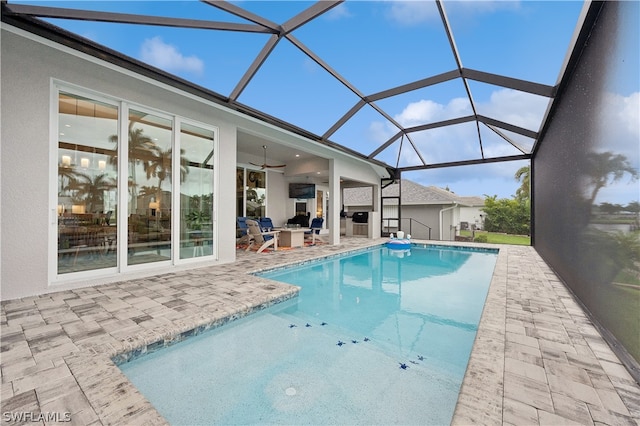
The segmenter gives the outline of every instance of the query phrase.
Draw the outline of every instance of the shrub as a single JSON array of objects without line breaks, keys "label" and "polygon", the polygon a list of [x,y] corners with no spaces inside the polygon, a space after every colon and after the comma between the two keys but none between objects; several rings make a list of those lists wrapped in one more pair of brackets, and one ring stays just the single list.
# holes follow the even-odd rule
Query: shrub
[{"label": "shrub", "polygon": [[530,213],[529,202],[516,199],[499,199],[495,196],[485,198],[485,205],[483,210],[486,214],[484,225],[485,230],[491,232],[500,232],[509,234],[524,235],[530,235]]},{"label": "shrub", "polygon": [[480,234],[476,236],[475,237],[474,242],[481,243],[487,243],[488,241],[488,236],[485,234]]}]

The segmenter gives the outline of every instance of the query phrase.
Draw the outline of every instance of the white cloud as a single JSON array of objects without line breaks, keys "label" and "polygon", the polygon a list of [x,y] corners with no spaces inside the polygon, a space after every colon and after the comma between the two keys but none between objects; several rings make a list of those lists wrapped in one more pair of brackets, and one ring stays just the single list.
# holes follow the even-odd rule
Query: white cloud
[{"label": "white cloud", "polygon": [[435,102],[430,100],[422,100],[408,105],[396,119],[405,127],[410,127],[434,121],[438,121],[443,115],[447,106]]},{"label": "white cloud", "polygon": [[[623,155],[636,170],[640,169],[640,149],[638,143],[640,136],[640,92],[635,92],[627,96],[609,92],[605,94],[599,111],[596,133],[597,140],[595,148],[598,152],[611,152],[616,155]],[[640,184],[636,181],[630,181],[630,175],[625,175],[622,179],[608,185],[599,191],[596,203],[607,202],[625,205],[632,201],[638,201]]]},{"label": "white cloud", "polygon": [[509,89],[500,89],[492,93],[488,103],[478,103],[478,110],[480,114],[505,122],[528,129],[535,131],[539,130],[540,125],[550,99],[543,97]]},{"label": "white cloud", "polygon": [[[411,134],[411,138],[420,150],[426,162],[435,163],[480,158],[480,147],[475,123],[471,122],[453,126],[449,126]],[[500,89],[493,92],[486,102],[477,102],[476,106],[479,113],[491,118],[536,131],[539,127],[548,102],[546,98],[508,89]],[[422,100],[408,104],[394,119],[402,125],[408,127],[471,115],[473,114],[469,102],[466,98],[454,98],[444,105],[431,100]],[[483,137],[483,149],[486,157],[493,157],[516,154],[515,149],[492,132],[487,132]],[[405,164],[421,164],[416,154],[409,150],[403,150],[402,157]],[[398,131],[394,128],[390,128],[383,134],[388,138]],[[375,130],[380,131],[379,125]]]},{"label": "white cloud", "polygon": [[625,155],[634,167],[640,167],[640,159],[638,153],[638,141],[640,138],[640,92],[636,92],[626,96],[608,92],[603,97],[602,107],[598,109],[597,140],[596,149],[601,152],[610,151],[616,154],[620,154]]},{"label": "white cloud", "polygon": [[149,64],[168,71],[184,71],[199,75],[203,74],[204,68],[204,62],[196,56],[184,56],[175,46],[165,43],[160,36],[156,36],[145,40],[141,47],[141,59]]},{"label": "white cloud", "polygon": [[476,15],[480,13],[491,13],[502,10],[519,10],[522,4],[518,1],[504,1],[506,0],[488,1],[484,1],[446,1],[445,6],[447,12],[465,13],[469,15]]},{"label": "white cloud", "polygon": [[351,12],[348,9],[344,3],[342,3],[334,7],[330,10],[324,15],[327,19],[332,20],[338,20],[344,18],[348,18],[352,16]]},{"label": "white cloud", "polygon": [[[527,163],[526,161],[509,162],[437,169],[407,173],[405,177],[426,185],[448,186],[458,194],[467,195],[497,194],[500,198],[513,196],[519,184],[514,178],[515,171]],[[638,142],[640,138],[640,93],[636,92],[627,96],[611,93],[605,94],[597,126],[600,151],[609,151],[626,156],[634,167],[639,167]],[[411,135],[413,142],[417,145],[426,161],[435,163],[479,157],[478,139],[475,124],[451,126]],[[486,102],[477,103],[478,110],[483,115],[537,131],[548,102],[546,98],[526,94],[508,89],[500,89],[493,92]],[[431,100],[422,100],[409,104],[394,118],[404,126],[413,126],[471,114],[467,100],[463,98],[454,98],[445,105]],[[625,204],[638,198],[638,184],[626,178],[600,191],[597,203],[605,201]],[[514,154],[509,143],[487,143],[487,139],[483,138],[485,156],[491,157]],[[398,131],[394,127],[383,128],[380,122],[371,130],[377,132],[378,137],[386,140]],[[401,164],[422,164],[412,149],[403,149]]]},{"label": "white cloud", "polygon": [[[416,0],[412,1],[391,1],[388,15],[390,20],[403,25],[410,26],[433,22],[440,22],[440,15],[435,2],[420,1]],[[520,8],[520,3],[516,1],[447,1],[444,6],[447,14],[453,13],[469,17],[472,17],[482,13],[492,13],[498,10],[512,10]]]},{"label": "white cloud", "polygon": [[438,22],[439,18],[439,13],[435,4],[435,2],[417,1],[393,1],[390,6],[389,13],[390,20],[400,24],[409,26],[416,25],[427,22]]}]

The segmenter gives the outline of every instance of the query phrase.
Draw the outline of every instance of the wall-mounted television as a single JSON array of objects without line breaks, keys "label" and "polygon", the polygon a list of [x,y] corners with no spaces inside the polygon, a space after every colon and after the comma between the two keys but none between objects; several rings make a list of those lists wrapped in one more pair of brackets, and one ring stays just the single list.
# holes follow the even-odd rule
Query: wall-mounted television
[{"label": "wall-mounted television", "polygon": [[289,183],[289,198],[306,199],[315,198],[315,184],[301,183]]}]

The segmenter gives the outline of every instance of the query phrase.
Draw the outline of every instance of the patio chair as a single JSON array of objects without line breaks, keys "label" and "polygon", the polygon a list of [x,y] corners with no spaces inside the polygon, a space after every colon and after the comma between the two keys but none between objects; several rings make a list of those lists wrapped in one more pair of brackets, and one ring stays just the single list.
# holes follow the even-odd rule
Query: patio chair
[{"label": "patio chair", "polygon": [[320,235],[320,232],[323,228],[323,224],[324,218],[313,218],[308,231],[305,231],[305,238],[307,239],[311,238],[313,245],[317,239],[322,242],[326,242],[323,236]]},{"label": "patio chair", "polygon": [[246,222],[248,218],[244,217],[237,217],[237,232],[240,236],[237,240],[237,244],[247,244],[249,247],[254,237],[248,233],[248,226]]},{"label": "patio chair", "polygon": [[259,225],[263,232],[269,232],[275,229],[271,218],[267,217],[261,217],[259,220]]},{"label": "patio chair", "polygon": [[249,245],[244,251],[248,251],[252,246],[259,244],[260,246],[257,251],[259,253],[263,251],[272,245],[275,252],[277,250],[278,238],[277,238],[280,231],[272,231],[266,232],[262,231],[258,222],[254,220],[247,219],[246,223],[248,227],[248,234],[252,236],[253,239]]}]

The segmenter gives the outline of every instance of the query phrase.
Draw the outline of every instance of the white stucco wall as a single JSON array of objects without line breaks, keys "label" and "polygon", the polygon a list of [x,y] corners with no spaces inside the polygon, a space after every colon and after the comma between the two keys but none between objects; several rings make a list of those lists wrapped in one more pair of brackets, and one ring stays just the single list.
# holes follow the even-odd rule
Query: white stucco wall
[{"label": "white stucco wall", "polygon": [[[411,233],[413,239],[425,239],[440,240],[439,212],[444,207],[440,205],[402,205],[401,212],[403,220],[401,221],[402,225],[402,230],[406,233]],[[414,219],[409,230],[410,218]],[[429,233],[427,226],[432,229]]]},{"label": "white stucco wall", "polygon": [[[113,281],[114,276],[96,277],[76,282],[55,283],[49,267],[51,240],[57,236],[52,230],[56,225],[50,200],[51,164],[51,145],[56,143],[52,133],[51,121],[57,118],[51,115],[52,82],[56,80],[154,109],[219,127],[218,174],[220,181],[228,177],[234,182],[236,162],[236,127],[234,115],[189,96],[184,96],[171,89],[147,82],[93,59],[82,58],[66,49],[61,50],[50,47],[34,36],[14,30],[4,24],[1,39],[1,143],[0,168],[2,184],[1,253],[1,272],[0,297],[4,300],[56,290]],[[231,226],[219,226],[217,230],[218,244],[218,262],[226,262],[235,260],[235,228]],[[217,205],[235,205],[235,186],[219,184],[216,196]],[[216,216],[218,224],[235,223],[235,212],[230,209],[219,209]],[[137,271],[134,275],[144,275],[145,271]],[[159,273],[158,268],[153,268],[153,273]],[[127,278],[121,275],[116,279]]]},{"label": "white stucco wall", "polygon": [[484,215],[483,207],[470,207],[460,206],[460,222],[468,222],[470,227],[475,224],[478,230],[482,228],[482,219],[481,215]]}]

